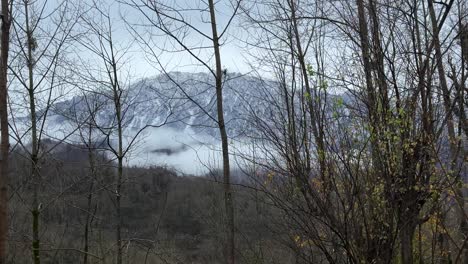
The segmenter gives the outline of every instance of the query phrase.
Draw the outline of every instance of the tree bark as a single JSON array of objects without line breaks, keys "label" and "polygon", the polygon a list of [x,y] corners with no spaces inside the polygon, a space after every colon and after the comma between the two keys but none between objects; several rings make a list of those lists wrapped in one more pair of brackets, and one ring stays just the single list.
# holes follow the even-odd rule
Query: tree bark
[{"label": "tree bark", "polygon": [[118,144],[117,156],[118,162],[117,174],[116,199],[116,203],[117,225],[116,229],[117,249],[117,264],[122,264],[123,259],[121,231],[122,227],[121,204],[121,196],[123,180],[123,160],[124,156],[123,151],[123,136],[121,100],[121,95],[118,87],[117,80],[117,69],[115,60],[112,52],[113,67],[114,81],[114,100],[116,111],[117,122]]},{"label": "tree bark", "polygon": [[1,0],[1,7],[2,21],[1,30],[1,48],[0,55],[1,59],[0,64],[0,127],[1,131],[0,154],[0,264],[5,264],[7,260],[7,248],[8,226],[8,174],[9,140],[8,117],[8,112],[7,103],[8,99],[7,82],[7,76],[9,48],[10,26],[9,5],[8,0]]},{"label": "tree bark", "polygon": [[89,233],[91,226],[92,220],[94,216],[91,212],[93,198],[94,184],[96,174],[95,165],[94,152],[92,138],[92,125],[89,126],[88,151],[88,155],[90,170],[91,181],[88,194],[87,201],[87,213],[84,234],[84,242],[83,251],[85,252],[83,262],[83,264],[88,264],[89,239]]},{"label": "tree bark", "polygon": [[403,227],[401,231],[400,230],[401,258],[402,264],[413,264],[413,238],[415,230],[415,226],[408,224]]}]

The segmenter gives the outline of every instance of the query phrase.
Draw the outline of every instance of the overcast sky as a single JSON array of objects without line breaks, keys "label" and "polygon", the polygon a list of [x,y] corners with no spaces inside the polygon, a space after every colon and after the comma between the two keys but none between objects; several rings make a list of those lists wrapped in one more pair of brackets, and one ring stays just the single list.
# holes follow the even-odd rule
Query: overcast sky
[{"label": "overcast sky", "polygon": [[[110,6],[111,14],[113,21],[113,29],[117,40],[123,45],[127,43],[134,42],[128,53],[128,64],[133,74],[139,77],[146,77],[153,76],[159,73],[161,66],[154,60],[154,56],[148,54],[148,47],[142,46],[136,39],[129,25],[148,25],[148,19],[138,10],[130,6],[132,0],[128,0],[124,3],[119,3],[114,0],[106,0],[105,4]],[[150,37],[147,27],[139,26],[135,26],[135,30],[145,35],[144,41],[153,41],[150,45],[154,50],[159,51],[158,58],[163,65],[166,71],[183,71],[192,72],[207,71],[204,67],[192,57],[189,53],[180,51],[180,45],[179,45],[156,29],[152,29],[153,36]],[[222,64],[228,71],[245,73],[250,70],[244,55],[245,46],[242,41],[238,40],[242,38],[238,20],[234,19],[225,35],[223,35],[223,41],[221,49],[222,59]],[[191,9],[182,12],[182,15],[195,27],[203,33],[207,35],[211,35],[211,27],[207,22],[209,18],[207,11],[197,10],[206,8],[202,1],[190,0],[161,1],[178,9]],[[228,0],[218,2],[216,6],[217,12],[217,20],[219,33],[224,29],[234,11]],[[210,46],[210,42],[199,34],[193,30],[188,30],[183,39],[184,44],[193,47],[206,47]],[[209,48],[197,53],[203,60],[208,61],[212,58],[212,49]],[[137,3],[141,4],[141,0],[133,0]],[[152,16],[152,12],[147,12],[147,16]],[[165,49],[164,53],[161,49]]]}]

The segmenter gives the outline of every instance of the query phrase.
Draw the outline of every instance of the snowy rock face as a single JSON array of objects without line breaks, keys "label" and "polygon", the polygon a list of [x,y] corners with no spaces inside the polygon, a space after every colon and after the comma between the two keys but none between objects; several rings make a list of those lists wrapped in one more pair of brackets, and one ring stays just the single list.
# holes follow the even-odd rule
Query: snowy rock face
[{"label": "snowy rock face", "polygon": [[[217,136],[217,118],[214,79],[211,74],[201,73],[188,73],[174,72],[167,75],[160,75],[154,78],[149,78],[138,81],[122,92],[121,98],[123,103],[122,108],[123,126],[125,130],[136,131],[148,126],[157,127],[162,125],[181,131],[189,131],[213,136]],[[232,136],[243,136],[248,128],[245,112],[254,107],[259,115],[267,110],[259,107],[259,98],[263,97],[262,91],[266,87],[276,85],[271,81],[265,81],[255,77],[236,74],[227,74],[223,83],[224,111],[226,123],[228,130]],[[115,107],[113,100],[113,91],[109,88],[104,88],[94,92],[85,94],[55,104],[49,114],[48,128],[56,128],[63,126],[63,122],[72,122],[78,123],[93,119],[98,127],[110,128],[115,126],[117,121]],[[91,113],[95,113],[92,118]]]},{"label": "snowy rock face", "polygon": [[[206,172],[207,165],[216,167],[220,162],[219,147],[219,133],[217,123],[217,112],[215,82],[213,75],[208,73],[191,73],[174,72],[140,80],[123,89],[119,94],[122,105],[123,148],[128,150],[127,165],[168,165],[186,173],[198,174]],[[43,109],[38,111],[38,124],[42,126],[43,116],[46,114],[43,137],[79,144],[88,139],[91,131],[93,143],[104,148],[115,149],[117,145],[117,119],[114,98],[114,92],[111,87],[96,87],[91,90],[84,91],[71,98],[54,103],[46,113]],[[275,82],[251,76],[236,74],[226,74],[223,81],[224,111],[226,125],[230,138],[247,138],[253,129],[249,120],[250,112],[262,117],[270,112],[268,104],[260,99],[265,98],[264,92],[276,86]],[[29,117],[20,115],[17,128],[26,135],[22,140],[26,142],[28,137]]]},{"label": "snowy rock face", "polygon": [[[213,75],[206,73],[191,73],[174,72],[140,80],[117,94],[121,97],[122,109],[123,145],[130,150],[127,156],[129,165],[168,165],[187,173],[204,173],[207,166],[216,167],[220,164],[219,139],[215,83]],[[262,140],[265,127],[277,129],[280,134],[285,125],[282,121],[291,102],[296,106],[298,116],[303,110],[305,95],[298,89],[294,91],[286,89],[276,82],[269,80],[264,80],[250,75],[226,74],[223,83],[223,102],[225,121],[230,140],[231,152],[251,150],[249,139]],[[45,135],[55,139],[65,138],[69,141],[76,143],[87,138],[91,130],[93,140],[100,145],[115,149],[117,142],[117,119],[114,98],[114,91],[109,87],[98,87],[67,100],[55,103],[47,113],[45,128]],[[326,95],[330,108],[337,97],[341,102],[350,100],[344,96]],[[290,102],[284,102],[284,92],[295,99]]]}]

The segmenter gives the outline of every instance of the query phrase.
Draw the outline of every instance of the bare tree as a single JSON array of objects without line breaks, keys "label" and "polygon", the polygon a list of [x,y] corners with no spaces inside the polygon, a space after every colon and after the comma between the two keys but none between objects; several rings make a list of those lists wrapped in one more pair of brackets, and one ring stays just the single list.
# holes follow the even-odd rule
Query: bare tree
[{"label": "bare tree", "polygon": [[[241,0],[232,1],[231,6],[234,12],[226,18],[225,26],[221,28],[217,21],[218,16],[217,5],[213,0],[209,0],[205,3],[198,3],[192,8],[207,16],[207,20],[202,19],[202,24],[209,25],[210,30],[206,31],[196,26],[190,22],[188,17],[184,17],[184,9],[163,1],[137,1],[133,0],[130,5],[139,11],[144,18],[146,24],[163,33],[165,37],[174,42],[174,51],[181,50],[189,54],[196,64],[202,65],[213,76],[216,102],[216,117],[210,114],[207,109],[186,92],[180,84],[168,74],[168,78],[176,85],[187,98],[201,109],[209,118],[215,122],[219,132],[221,141],[225,213],[226,217],[225,228],[225,257],[226,263],[235,263],[235,234],[234,205],[231,184],[228,133],[226,127],[223,104],[223,87],[227,77],[222,65],[222,56],[220,48],[230,26],[239,9]],[[142,32],[132,25],[131,30],[154,61],[163,66],[157,55],[157,47],[152,46],[153,40],[147,38],[152,36],[151,32],[147,35]],[[208,48],[202,44],[193,44],[185,38],[189,35],[201,39],[201,43],[207,42]],[[209,55],[204,57],[204,50],[208,51]],[[163,72],[168,72],[162,67]]]},{"label": "bare tree", "polygon": [[[47,10],[47,1],[41,2],[25,0],[13,6],[18,7],[19,12],[12,22],[14,39],[12,44],[16,53],[9,67],[14,78],[15,84],[24,89],[27,100],[26,112],[29,116],[28,129],[25,131],[13,124],[17,131],[13,131],[17,143],[27,152],[30,163],[30,178],[32,189],[32,193],[30,209],[32,217],[32,247],[33,263],[40,263],[40,213],[45,209],[40,192],[45,176],[41,174],[41,160],[46,152],[40,142],[46,133],[46,123],[49,111],[53,104],[60,96],[60,89],[64,83],[61,78],[60,63],[64,51],[77,19],[71,11],[67,1],[60,2],[53,10]],[[18,113],[25,113],[24,110],[19,109]],[[18,105],[11,106],[17,109]]]},{"label": "bare tree", "polygon": [[[260,132],[255,136],[269,142],[263,146],[266,157],[251,158],[264,168],[268,184],[262,188],[293,223],[291,228],[301,242],[298,250],[305,262],[321,261],[319,251],[328,262],[389,263],[399,255],[403,263],[414,263],[416,256],[414,242],[416,228],[441,215],[449,196],[462,168],[463,148],[455,135],[456,127],[446,125],[454,122],[452,98],[457,98],[448,87],[441,61],[447,61],[447,53],[437,50],[437,31],[430,33],[427,28],[437,29],[440,33],[448,16],[454,17],[451,0],[440,4],[439,8],[432,9],[434,19],[430,20],[432,2],[411,1],[399,6],[383,1],[332,2],[314,1],[289,1],[285,3],[266,1],[250,1],[243,9],[248,18],[246,23],[252,32],[247,41],[262,70],[272,72],[279,88],[275,89],[265,88],[263,98],[272,109],[269,120],[259,114],[260,110],[250,104],[253,123]],[[444,30],[445,43],[439,46],[449,50],[455,38],[453,28]],[[329,86],[344,89],[347,100],[327,95]],[[451,142],[452,156],[448,157],[441,149],[443,142]],[[444,245],[440,256],[448,253]],[[308,224],[309,218],[317,220],[312,224]],[[419,248],[421,253],[422,243],[420,233]],[[337,244],[330,241],[342,241]]]},{"label": "bare tree", "polygon": [[105,149],[101,147],[103,139],[97,138],[98,129],[96,124],[97,116],[105,105],[107,101],[99,101],[99,94],[90,93],[90,89],[84,89],[87,84],[81,84],[82,93],[80,103],[85,105],[85,111],[80,107],[73,109],[72,116],[67,116],[63,112],[64,116],[73,121],[78,128],[79,142],[87,152],[87,160],[88,170],[84,181],[82,185],[87,186],[86,201],[86,207],[82,209],[86,214],[83,231],[83,264],[89,263],[89,256],[92,255],[92,248],[91,244],[92,236],[92,228],[95,218],[97,218],[97,206],[98,202],[95,197],[100,193],[96,193],[98,189],[106,189],[108,186],[102,186],[101,182],[102,170],[100,166],[106,165],[102,157]]},{"label": "bare tree", "polygon": [[[116,176],[112,192],[114,199],[116,223],[115,229],[116,239],[116,262],[120,264],[123,262],[125,244],[130,244],[130,240],[122,238],[123,227],[121,205],[124,193],[123,189],[125,184],[129,180],[129,176],[124,173],[125,161],[138,141],[139,135],[148,127],[160,127],[166,124],[172,114],[170,110],[160,123],[156,124],[150,123],[138,128],[129,127],[132,118],[127,116],[127,112],[137,104],[141,103],[138,98],[137,88],[130,90],[131,80],[125,76],[126,57],[132,46],[132,41],[122,43],[114,39],[113,19],[108,7],[92,2],[90,16],[83,16],[83,23],[89,34],[78,43],[94,55],[97,60],[97,65],[88,65],[83,76],[88,83],[96,86],[88,92],[96,95],[94,99],[109,103],[112,109],[100,110],[94,114],[90,112],[92,121],[95,127],[104,138],[106,142],[107,149],[116,162]],[[111,120],[100,120],[98,115],[103,111],[111,111],[116,116]],[[170,101],[167,99],[165,107],[171,110]],[[149,101],[150,98],[143,98]],[[116,139],[116,144],[112,143]]]}]

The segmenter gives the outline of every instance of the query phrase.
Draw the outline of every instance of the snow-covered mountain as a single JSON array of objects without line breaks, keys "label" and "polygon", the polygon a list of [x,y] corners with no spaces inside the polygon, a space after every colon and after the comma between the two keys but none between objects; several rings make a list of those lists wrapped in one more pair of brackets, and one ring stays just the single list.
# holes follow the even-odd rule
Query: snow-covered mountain
[{"label": "snow-covered mountain", "polygon": [[[122,93],[124,127],[129,130],[137,131],[147,126],[159,126],[164,125],[182,131],[194,131],[198,133],[204,133],[214,136],[218,135],[214,81],[213,75],[205,73],[191,73],[173,72],[167,75],[159,75],[153,78],[146,78],[135,83]],[[274,81],[266,81],[252,76],[236,74],[228,74],[224,82],[224,110],[227,127],[231,135],[235,137],[244,135],[249,128],[245,119],[247,107],[255,107],[261,116],[267,109],[259,107],[258,99],[264,96],[262,92],[263,88],[275,85]],[[49,114],[48,128],[58,128],[64,125],[64,122],[72,122],[79,123],[90,118],[90,112],[96,112],[95,121],[99,127],[112,127],[116,121],[115,110],[112,98],[112,91],[108,89],[103,89],[96,93],[92,93],[76,96],[68,100],[56,103]]]},{"label": "snow-covered mountain", "polygon": [[[140,80],[122,91],[122,114],[124,133],[124,146],[136,143],[132,148],[128,162],[140,165],[166,164],[190,173],[202,173],[205,165],[215,166],[220,162],[215,91],[214,78],[210,73],[191,73],[173,72],[168,74]],[[290,91],[283,90],[278,83],[249,75],[233,74],[226,74],[223,84],[224,114],[229,137],[241,142],[236,148],[243,148],[249,137],[257,137],[259,127],[251,125],[253,120],[267,123],[276,120],[271,126],[278,126],[278,117],[284,114],[286,104],[281,97],[281,93]],[[94,88],[92,92],[84,92],[69,99],[54,104],[48,112],[45,126],[47,135],[58,139],[67,137],[69,141],[79,142],[88,131],[88,124],[92,123],[99,128],[92,129],[94,140],[106,140],[104,144],[116,145],[116,114],[112,90],[106,86],[102,88]],[[297,100],[302,95],[294,95]],[[138,134],[138,141],[133,140]],[[296,102],[299,108],[300,102]]]}]

